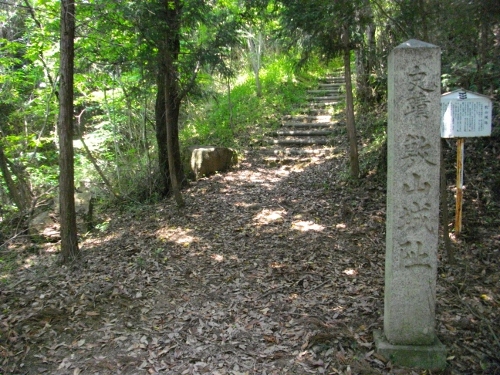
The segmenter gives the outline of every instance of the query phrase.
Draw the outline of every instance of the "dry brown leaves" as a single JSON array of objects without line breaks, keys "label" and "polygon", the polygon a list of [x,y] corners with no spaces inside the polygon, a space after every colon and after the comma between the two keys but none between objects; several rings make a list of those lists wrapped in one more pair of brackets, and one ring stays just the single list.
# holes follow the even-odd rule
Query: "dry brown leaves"
[{"label": "dry brown leaves", "polygon": [[[1,286],[0,368],[4,374],[368,374],[418,374],[422,372],[397,368],[375,352],[372,332],[382,328],[385,212],[385,192],[380,182],[367,178],[360,187],[353,187],[337,178],[345,159],[337,157],[304,164],[266,167],[259,156],[249,154],[237,170],[198,181],[184,192],[186,208],[179,212],[173,202],[103,213],[100,220],[110,219],[110,226],[104,234],[96,234],[82,242],[84,258],[70,267],[57,267],[48,253],[43,253]],[[451,266],[443,262],[439,267],[437,321],[439,337],[449,349],[449,374],[500,374],[500,343],[498,249],[498,219],[478,240],[456,242],[458,264]]]}]

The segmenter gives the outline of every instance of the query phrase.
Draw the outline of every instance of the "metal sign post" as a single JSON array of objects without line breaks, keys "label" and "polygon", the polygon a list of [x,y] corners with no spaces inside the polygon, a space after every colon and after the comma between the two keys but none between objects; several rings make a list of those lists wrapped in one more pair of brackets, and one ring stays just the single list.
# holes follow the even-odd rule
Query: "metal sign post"
[{"label": "metal sign post", "polygon": [[462,208],[464,181],[464,145],[466,137],[491,136],[492,102],[488,97],[483,95],[464,90],[457,90],[442,95],[441,100],[441,138],[457,138],[456,202],[455,225],[455,235],[457,236],[461,233],[462,227]]}]

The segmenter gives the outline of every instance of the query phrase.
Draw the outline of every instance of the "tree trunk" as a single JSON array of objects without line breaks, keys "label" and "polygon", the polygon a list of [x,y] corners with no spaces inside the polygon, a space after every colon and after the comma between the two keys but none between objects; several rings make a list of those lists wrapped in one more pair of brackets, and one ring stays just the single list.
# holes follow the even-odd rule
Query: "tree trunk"
[{"label": "tree trunk", "polygon": [[427,9],[428,9],[426,0],[418,0],[417,3],[418,14],[420,15],[420,19],[419,25],[420,23],[420,29],[422,33],[422,40],[428,42],[428,43],[432,43],[433,41],[429,39],[429,32],[428,13]]},{"label": "tree trunk", "polygon": [[261,58],[264,40],[261,32],[258,32],[256,36],[251,29],[247,37],[247,43],[249,54],[251,64],[254,75],[256,86],[256,93],[258,97],[262,97],[262,91],[259,72],[261,67]]},{"label": "tree trunk", "polygon": [[74,160],[73,137],[73,91],[74,52],[75,18],[75,5],[74,0],[61,0],[60,51],[60,79],[59,102],[58,134],[59,138],[59,166],[60,170],[59,183],[60,216],[61,248],[62,261],[65,263],[74,259],[79,256],[74,195]]},{"label": "tree trunk", "polygon": [[[162,194],[166,195],[170,192],[175,179],[178,189],[184,180],[180,152],[178,124],[182,95],[179,88],[177,63],[180,51],[181,10],[182,6],[179,0],[165,2],[165,12],[167,28],[162,40],[158,42],[159,55],[158,66],[158,86],[155,111],[156,121],[156,135],[158,146]],[[171,171],[175,171],[175,178],[171,177]]]},{"label": "tree trunk", "polygon": [[231,129],[233,129],[233,107],[231,99],[231,84],[230,77],[227,77],[226,79],[227,91],[228,104],[229,118],[229,124]]},{"label": "tree trunk", "polygon": [[365,29],[365,34],[364,43],[357,48],[356,55],[356,68],[357,100],[364,106],[368,106],[374,102],[374,96],[370,84],[370,76],[374,65],[375,57],[375,33],[376,27],[373,21],[373,13],[369,4],[365,3],[363,10],[363,16],[370,19]]},{"label": "tree trunk", "polygon": [[115,192],[111,183],[107,178],[97,162],[97,161],[91,152],[84,140],[83,136],[80,133],[80,140],[85,151],[87,156],[87,159],[90,161],[101,178],[103,182],[108,190],[116,199],[120,199],[120,198],[119,194]]},{"label": "tree trunk", "polygon": [[161,197],[167,197],[170,191],[169,182],[170,179],[168,163],[167,137],[165,89],[165,83],[164,64],[159,63],[159,70],[157,78],[157,92],[155,108],[155,122],[156,138],[158,150],[158,157],[160,180],[159,184],[160,192]]},{"label": "tree trunk", "polygon": [[[0,170],[4,178],[9,194],[10,199],[12,200],[19,210],[21,212],[27,212],[31,208],[32,196],[31,191],[22,176],[16,174],[9,169],[10,162],[7,158],[4,153],[2,145],[0,141]],[[17,178],[17,183],[13,178],[14,174]]]},{"label": "tree trunk", "polygon": [[[183,207],[184,203],[180,191],[180,186],[178,178],[180,178],[180,154],[178,138],[178,127],[179,109],[180,101],[178,101],[176,97],[178,94],[177,86],[173,81],[169,82],[165,82],[165,96],[166,118],[167,147],[168,157],[168,166],[172,191],[178,207]],[[166,74],[166,79],[168,80],[170,74]],[[169,78],[173,80],[173,76]]]},{"label": "tree trunk", "polygon": [[455,264],[456,261],[454,251],[452,247],[449,235],[449,230],[448,223],[449,225],[448,198],[446,178],[446,171],[443,151],[445,142],[445,139],[441,139],[440,162],[440,190],[441,208],[443,236],[444,245],[447,258],[449,264]]},{"label": "tree trunk", "polygon": [[360,171],[359,170],[359,165],[357,144],[356,125],[355,127],[354,108],[352,86],[352,81],[350,65],[350,54],[349,37],[347,27],[344,27],[342,35],[342,39],[344,47],[344,64],[346,88],[346,121],[349,144],[350,172],[351,178],[358,179]]},{"label": "tree trunk", "polygon": [[369,101],[368,99],[369,85],[367,78],[368,76],[366,69],[365,61],[366,57],[366,45],[360,45],[357,49],[355,53],[356,63],[356,85],[357,89],[356,93],[358,102],[362,103],[362,105],[367,105]]},{"label": "tree trunk", "polygon": [[476,83],[478,93],[487,94],[485,90],[487,84],[486,80],[487,76],[485,70],[489,60],[488,55],[492,49],[493,45],[491,38],[494,34],[491,30],[492,26],[490,23],[490,18],[487,7],[480,2],[478,6],[479,10],[478,9],[479,14],[478,18],[479,20],[478,31],[479,31],[477,48],[478,46],[478,53],[476,59],[477,78]]},{"label": "tree trunk", "polygon": [[184,206],[184,202],[180,190],[180,186],[179,182],[177,178],[178,172],[178,166],[175,160],[175,155],[174,151],[175,147],[175,141],[173,125],[174,125],[172,121],[167,121],[167,140],[168,158],[169,172],[171,180],[171,186],[174,196],[176,203],[179,208]]},{"label": "tree trunk", "polygon": [[[180,187],[185,181],[184,173],[182,167],[179,136],[179,118],[181,101],[180,99],[178,90],[176,90],[174,95],[169,94],[170,98],[167,98],[166,103],[167,106],[166,111],[167,141],[168,155],[168,165],[173,161],[176,174],[176,179]],[[169,175],[173,170],[169,167]],[[173,179],[170,174],[171,185]]]}]

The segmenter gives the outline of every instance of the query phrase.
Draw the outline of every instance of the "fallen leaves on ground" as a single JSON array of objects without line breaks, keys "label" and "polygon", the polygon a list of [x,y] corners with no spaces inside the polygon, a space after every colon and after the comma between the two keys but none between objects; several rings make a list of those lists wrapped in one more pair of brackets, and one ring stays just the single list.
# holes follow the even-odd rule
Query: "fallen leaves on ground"
[{"label": "fallen leaves on ground", "polygon": [[[40,252],[2,284],[0,298],[0,368],[4,374],[349,374],[420,374],[415,370],[397,368],[375,352],[373,330],[382,329],[385,243],[385,192],[380,181],[369,177],[359,186],[353,186],[337,177],[345,161],[337,156],[311,161],[298,172],[290,165],[266,166],[258,154],[249,153],[237,170],[199,180],[184,192],[186,207],[179,212],[173,201],[101,212],[100,220],[110,222],[105,234],[96,233],[82,241],[83,258],[73,264],[62,267],[56,265],[47,248],[40,247]],[[439,266],[437,298],[437,335],[448,348],[448,374],[500,374],[498,244],[498,220],[492,220],[480,240],[455,242],[458,264],[450,265],[442,260]],[[498,211],[498,202],[489,205]]]}]

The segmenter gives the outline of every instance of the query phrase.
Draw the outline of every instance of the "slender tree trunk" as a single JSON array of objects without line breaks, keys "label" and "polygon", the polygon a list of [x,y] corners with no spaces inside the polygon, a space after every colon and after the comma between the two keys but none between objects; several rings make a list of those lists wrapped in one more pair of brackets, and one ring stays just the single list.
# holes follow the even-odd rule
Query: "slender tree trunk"
[{"label": "slender tree trunk", "polygon": [[357,142],[356,128],[354,114],[354,103],[352,89],[352,81],[350,65],[350,56],[349,37],[347,27],[345,27],[342,36],[344,47],[344,64],[346,87],[346,119],[349,147],[350,171],[351,178],[355,179],[359,179],[359,166]]},{"label": "slender tree trunk", "polygon": [[429,33],[428,14],[427,9],[428,9],[426,0],[417,0],[417,4],[418,13],[420,16],[419,25],[420,23],[420,29],[422,33],[422,40],[430,43],[434,41],[429,40]]},{"label": "slender tree trunk", "polygon": [[455,255],[451,243],[449,236],[449,229],[448,225],[449,220],[448,201],[447,197],[448,195],[447,191],[446,174],[445,164],[443,151],[444,147],[445,139],[441,139],[440,162],[440,189],[441,209],[441,213],[443,233],[443,239],[444,243],[445,251],[447,255],[447,259],[449,264],[456,264]]},{"label": "slender tree trunk", "polygon": [[362,16],[370,19],[371,21],[367,25],[365,29],[365,34],[364,43],[357,48],[356,53],[356,68],[357,100],[364,106],[368,106],[373,102],[374,98],[370,84],[370,75],[374,66],[375,56],[375,29],[376,27],[373,21],[373,13],[368,2],[365,2],[362,12],[363,12]]},{"label": "slender tree trunk", "polygon": [[156,138],[158,150],[158,162],[160,178],[159,186],[160,190],[160,195],[163,197],[167,197],[170,191],[169,183],[170,179],[168,163],[167,136],[167,130],[165,90],[165,81],[166,79],[164,71],[164,64],[160,63],[159,66],[159,70],[157,78],[157,91],[155,109],[155,122]]},{"label": "slender tree trunk", "polygon": [[[178,125],[180,100],[178,98],[179,92],[177,83],[175,77],[172,73],[173,71],[169,70],[165,76],[165,97],[166,119],[167,148],[168,162],[168,167],[170,178],[171,188],[178,207],[184,207],[184,202],[180,190],[179,178],[181,178],[180,169],[180,152],[178,138]],[[171,55],[167,55],[167,65],[170,69],[174,65],[170,60]]]},{"label": "slender tree trunk", "polygon": [[176,148],[174,132],[175,132],[175,124],[177,124],[179,120],[179,103],[176,103],[175,98],[172,98],[167,87],[171,86],[167,83],[165,85],[165,98],[167,110],[167,119],[165,123],[165,126],[167,130],[167,140],[168,162],[168,169],[170,173],[170,181],[175,200],[179,208],[184,206],[184,201],[182,197],[180,185],[177,179],[178,171],[178,166],[176,162],[176,157],[175,152]]},{"label": "slender tree trunk", "polygon": [[262,96],[262,91],[259,72],[261,67],[261,58],[263,46],[263,37],[261,32],[258,32],[256,36],[251,29],[247,38],[247,44],[249,52],[250,60],[256,84],[256,93],[258,97]]},{"label": "slender tree trunk", "polygon": [[[166,74],[167,69],[173,69],[173,65],[167,64],[163,73],[159,75],[158,80],[163,79],[163,83],[159,83],[157,93],[155,110],[156,124],[156,137],[158,148],[158,155],[160,174],[160,194],[165,197],[172,192],[172,183],[170,163],[171,154],[174,159],[172,160],[175,164],[176,176],[177,181],[181,184],[184,179],[181,164],[180,148],[178,126],[180,107],[179,93],[176,84],[172,85],[172,81],[175,80],[175,74]],[[170,128],[170,134],[171,138],[168,137],[168,128]]]},{"label": "slender tree trunk", "polygon": [[176,65],[180,51],[180,34],[182,5],[179,0],[165,2],[165,13],[167,28],[162,40],[159,40],[158,80],[157,84],[158,88],[156,102],[156,135],[158,146],[162,194],[166,195],[172,190],[177,189],[178,193],[174,192],[177,198],[179,197],[181,184],[184,180],[180,151],[178,126],[180,107],[182,95],[179,88],[178,79],[179,73]]},{"label": "slender tree trunk", "polygon": [[147,158],[147,174],[148,178],[149,196],[153,193],[155,188],[154,183],[155,179],[153,178],[152,167],[152,162],[150,152],[150,147],[148,137],[148,114],[149,102],[148,95],[144,95],[144,102],[142,106],[142,118],[143,122],[141,131],[142,139],[142,145]]},{"label": "slender tree trunk", "polygon": [[97,162],[97,161],[91,152],[84,140],[83,136],[80,133],[80,140],[85,151],[87,156],[87,158],[92,164],[104,183],[108,190],[116,199],[120,199],[120,198],[119,194],[115,192],[112,185],[105,175],[104,173]]},{"label": "slender tree trunk", "polygon": [[366,46],[361,44],[355,53],[356,61],[356,74],[357,100],[364,105],[368,104],[368,92],[369,92],[366,68],[365,62],[366,56]]},{"label": "slender tree trunk", "polygon": [[226,77],[227,92],[229,116],[229,124],[231,129],[233,129],[233,107],[231,97],[231,84],[230,77]]},{"label": "slender tree trunk", "polygon": [[477,76],[477,89],[479,93],[485,94],[485,88],[487,83],[485,79],[486,77],[485,70],[488,60],[488,55],[492,48],[493,44],[491,40],[492,33],[490,27],[491,27],[490,22],[489,16],[487,16],[487,9],[481,4],[478,5],[479,9],[479,22],[478,51],[478,55],[476,58]]},{"label": "slender tree trunk", "polygon": [[19,210],[21,212],[26,212],[30,209],[32,200],[32,196],[31,191],[25,181],[21,176],[16,175],[18,182],[14,181],[13,175],[15,175],[9,168],[10,161],[7,158],[4,153],[2,144],[0,142],[0,170],[4,178],[9,194],[10,199],[12,200]]},{"label": "slender tree trunk", "polygon": [[60,79],[58,133],[59,139],[59,166],[60,170],[59,183],[60,215],[61,247],[62,261],[66,263],[78,257],[80,252],[78,246],[74,194],[74,160],[73,137],[73,91],[74,54],[75,16],[75,5],[74,0],[61,0],[60,51]]}]

